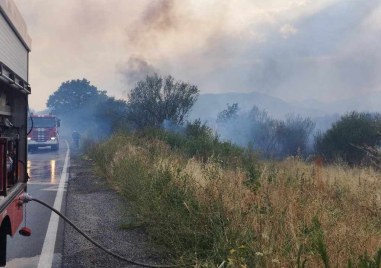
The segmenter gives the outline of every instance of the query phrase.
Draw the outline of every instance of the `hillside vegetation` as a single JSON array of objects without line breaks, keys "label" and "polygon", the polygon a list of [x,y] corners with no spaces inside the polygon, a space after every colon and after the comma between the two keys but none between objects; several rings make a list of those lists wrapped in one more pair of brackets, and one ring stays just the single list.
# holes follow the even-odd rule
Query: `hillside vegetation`
[{"label": "hillside vegetation", "polygon": [[224,262],[224,267],[379,267],[381,259],[381,189],[380,172],[368,167],[360,168],[339,164],[326,165],[319,159],[307,164],[298,157],[291,157],[275,162],[259,160],[254,152],[221,142],[201,124],[187,126],[184,135],[158,130],[116,134],[107,141],[94,147],[91,154],[97,164],[98,169],[122,195],[133,203],[135,221],[125,223],[125,228],[143,226],[156,243],[165,247],[169,255],[180,264],[193,263],[197,267],[215,267]]}]

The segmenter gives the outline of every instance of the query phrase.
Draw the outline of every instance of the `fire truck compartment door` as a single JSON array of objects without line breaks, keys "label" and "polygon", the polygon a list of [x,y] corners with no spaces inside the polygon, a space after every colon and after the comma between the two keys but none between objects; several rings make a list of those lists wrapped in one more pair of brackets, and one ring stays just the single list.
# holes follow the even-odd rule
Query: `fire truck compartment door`
[{"label": "fire truck compartment door", "polygon": [[28,51],[16,34],[15,32],[6,19],[3,13],[0,11],[0,61],[6,65],[25,81],[28,81]]}]

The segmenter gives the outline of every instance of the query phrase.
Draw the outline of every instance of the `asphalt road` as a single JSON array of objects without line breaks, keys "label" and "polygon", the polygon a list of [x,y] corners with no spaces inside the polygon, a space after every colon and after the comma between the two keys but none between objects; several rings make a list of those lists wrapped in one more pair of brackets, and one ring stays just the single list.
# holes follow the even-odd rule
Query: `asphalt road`
[{"label": "asphalt road", "polygon": [[[26,226],[32,229],[32,235],[29,237],[23,237],[17,233],[13,238],[8,237],[7,252],[7,267],[27,268],[32,267],[61,267],[61,255],[63,243],[63,221],[59,220],[57,236],[55,242],[50,248],[52,253],[54,249],[52,264],[45,261],[42,265],[40,259],[50,249],[46,239],[48,227],[51,222],[51,211],[36,202],[29,202],[26,206]],[[28,154],[28,172],[30,179],[28,183],[28,193],[34,197],[39,199],[47,203],[52,206],[55,202],[64,166],[65,158],[68,148],[66,142],[61,141],[60,150],[56,152],[52,152],[49,148],[43,148]],[[65,200],[66,194],[63,194],[63,198],[61,211],[65,211]],[[43,245],[45,253],[42,254]],[[25,221],[22,224],[24,227]]]}]

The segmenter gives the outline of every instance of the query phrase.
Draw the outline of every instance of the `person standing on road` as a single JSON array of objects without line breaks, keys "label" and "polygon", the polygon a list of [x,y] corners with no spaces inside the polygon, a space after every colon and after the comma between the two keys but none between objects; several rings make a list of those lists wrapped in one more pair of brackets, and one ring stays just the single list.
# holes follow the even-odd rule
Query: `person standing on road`
[{"label": "person standing on road", "polygon": [[73,131],[72,136],[73,141],[75,148],[79,149],[77,148],[79,148],[80,135],[77,131]]}]

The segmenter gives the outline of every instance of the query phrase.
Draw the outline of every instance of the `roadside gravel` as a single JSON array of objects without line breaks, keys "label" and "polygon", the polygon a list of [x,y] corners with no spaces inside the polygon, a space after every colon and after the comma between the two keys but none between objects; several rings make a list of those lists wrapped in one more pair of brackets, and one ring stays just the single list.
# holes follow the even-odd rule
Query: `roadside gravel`
[{"label": "roadside gravel", "polygon": [[[98,176],[94,173],[94,165],[92,161],[83,159],[77,154],[73,153],[71,157],[71,165],[67,193],[66,216],[91,237],[111,251],[130,259],[141,262],[148,263],[162,263],[162,253],[150,243],[147,236],[142,228],[138,228],[126,230],[120,227],[126,222],[126,216],[122,214],[128,209],[128,203],[124,200],[110,187],[105,179]],[[69,225],[65,223],[62,268],[91,267],[139,267],[119,260],[107,254],[92,244],[79,234]]]}]

